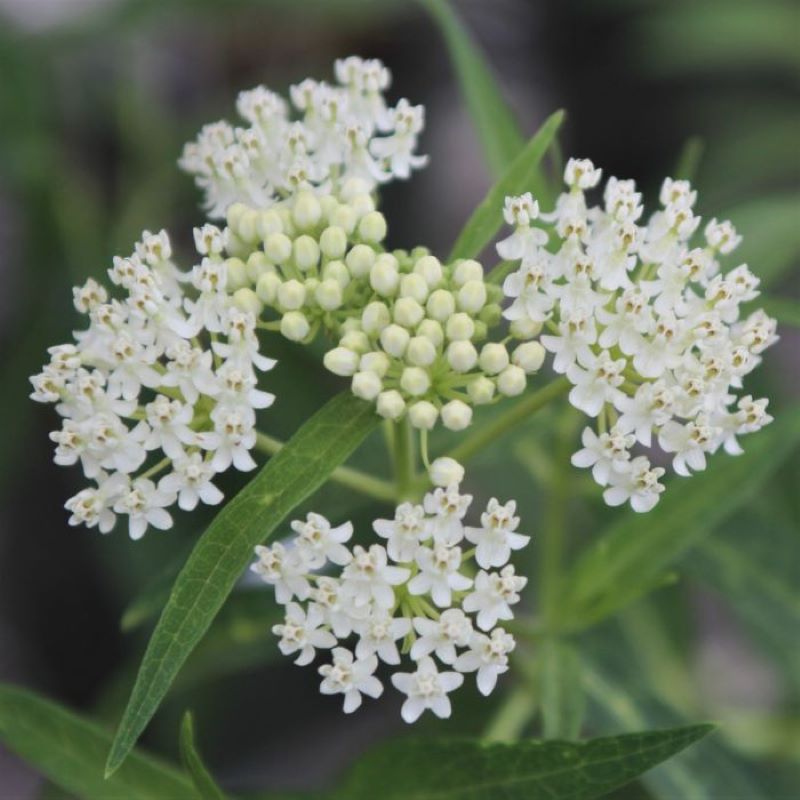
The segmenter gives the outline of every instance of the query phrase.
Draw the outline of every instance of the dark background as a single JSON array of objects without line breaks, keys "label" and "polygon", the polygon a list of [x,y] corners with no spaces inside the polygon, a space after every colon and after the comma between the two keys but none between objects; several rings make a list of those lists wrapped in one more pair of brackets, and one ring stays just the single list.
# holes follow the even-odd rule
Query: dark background
[{"label": "dark background", "polygon": [[[412,1],[283,2],[0,0],[0,339],[2,394],[0,460],[0,678],[26,684],[113,723],[146,640],[147,627],[122,634],[119,619],[131,598],[185,552],[205,522],[200,513],[165,535],[156,531],[134,544],[119,530],[107,536],[67,526],[62,502],[81,486],[79,471],[54,467],[47,432],[56,425],[53,410],[29,402],[27,376],[39,370],[47,345],[67,340],[74,319],[69,287],[104,272],[114,254],[127,254],[143,228],[166,228],[188,259],[191,226],[201,221],[197,192],[175,164],[182,146],[205,121],[234,116],[235,92],[263,82],[279,90],[307,76],[327,78],[334,58],[352,54],[382,58],[395,75],[390,96],[425,103],[428,123],[420,151],[431,154],[430,166],[409,183],[393,184],[382,196],[392,244],[445,251],[491,182],[440,37],[430,19]],[[650,202],[691,136],[704,144],[697,174],[701,215],[732,216],[747,239],[742,254],[758,274],[758,258],[796,266],[800,245],[800,117],[797,93],[800,47],[797,5],[773,0],[558,2],[471,0],[455,6],[487,53],[527,134],[557,107],[569,111],[561,145],[565,154],[590,157],[609,174],[637,179]],[[174,754],[178,717],[187,706],[196,709],[201,745],[224,784],[234,787],[310,787],[324,782],[372,740],[402,728],[391,700],[344,721],[336,703],[319,698],[314,671],[268,663],[276,649],[260,617],[245,605],[217,630],[219,639],[176,691],[148,734],[149,746]],[[785,729],[740,737],[736,757],[786,769],[800,758],[798,700],[718,587],[690,570],[679,594],[664,594],[659,603],[680,607],[684,655],[693,678],[720,694],[719,703],[765,719],[779,718]],[[282,344],[286,370],[275,378],[292,398],[270,416],[270,432],[285,436],[338,385],[313,369],[313,356]],[[797,331],[784,326],[780,345],[769,353],[759,381],[778,409],[799,391]],[[0,750],[0,798],[35,797],[42,782],[27,767]],[[797,503],[788,506],[782,568],[798,574]],[[780,476],[790,495],[797,487],[797,458]],[[786,269],[779,293],[796,296],[798,274]],[[465,732],[484,718],[465,709],[460,721]],[[612,732],[590,718],[589,732]],[[791,652],[798,630],[785,632]]]}]

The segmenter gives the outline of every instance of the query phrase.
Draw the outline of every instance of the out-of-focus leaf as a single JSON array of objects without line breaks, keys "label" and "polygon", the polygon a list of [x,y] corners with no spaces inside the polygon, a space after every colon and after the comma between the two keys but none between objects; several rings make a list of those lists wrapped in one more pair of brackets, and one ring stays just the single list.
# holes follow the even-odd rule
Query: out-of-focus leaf
[{"label": "out-of-focus leaf", "polygon": [[731,219],[743,237],[742,243],[731,257],[736,259],[736,263],[747,263],[762,282],[762,288],[774,285],[792,268],[800,261],[800,226],[797,222],[800,217],[800,194],[791,193],[760,198],[732,209],[718,217]]},{"label": "out-of-focus leaf", "polygon": [[794,300],[787,298],[772,296],[761,296],[754,302],[754,306],[763,308],[769,315],[777,319],[779,323],[796,327],[800,327],[800,301]]},{"label": "out-of-focus leaf", "polygon": [[543,727],[543,734],[546,739],[577,739],[580,732],[585,708],[585,697],[581,682],[581,664],[576,650],[570,643],[547,637],[540,645],[538,649],[539,670],[538,679]]},{"label": "out-of-focus leaf", "polygon": [[475,258],[492,239],[503,224],[504,198],[509,195],[517,195],[532,189],[533,181],[539,170],[539,166],[564,119],[564,111],[557,111],[548,117],[536,133],[514,159],[498,181],[491,188],[484,199],[477,207],[461,232],[450,255],[451,260],[459,258]]},{"label": "out-of-focus leaf", "polygon": [[583,627],[607,616],[651,589],[662,574],[679,556],[706,536],[719,524],[752,498],[800,442],[800,407],[782,412],[777,420],[765,430],[748,438],[743,455],[736,457],[720,454],[711,459],[706,471],[691,478],[671,481],[658,506],[644,517],[629,512],[598,537],[595,542],[582,556],[564,582],[566,590],[562,599],[563,619],[568,627]]},{"label": "out-of-focus leaf", "polygon": [[134,750],[126,764],[109,779],[104,779],[104,764],[112,736],[97,724],[31,692],[17,687],[2,685],[0,689],[0,738],[7,747],[32,765],[60,787],[87,800],[156,800],[192,798],[198,797],[190,781],[176,769],[150,756]]},{"label": "out-of-focus leaf", "polygon": [[336,396],[300,428],[285,447],[224,507],[198,542],[180,574],[149,643],[127,707],[119,726],[107,766],[109,775],[122,763],[159,705],[183,663],[203,636],[252,557],[253,546],[267,539],[290,511],[323,484],[333,469],[345,460],[377,425],[379,419],[371,405],[356,398],[349,391]]},{"label": "out-of-focus leaf", "polygon": [[541,797],[551,800],[590,800],[625,784],[707,735],[714,727],[709,725],[694,726],[596,739],[579,743],[559,741],[522,741],[514,744],[488,743],[478,740],[440,740],[408,739],[393,742],[363,757],[354,767],[335,797],[341,800],[373,800],[379,794],[382,800],[483,800],[502,797],[506,800],[528,800]]},{"label": "out-of-focus leaf", "polygon": [[[453,10],[447,0],[418,0],[436,21],[444,38],[472,119],[485,152],[487,162],[492,173],[496,176],[502,175],[524,145],[524,138],[513,114],[503,98],[501,90],[486,60]],[[533,184],[538,176],[532,176],[530,190],[542,188]]]},{"label": "out-of-focus leaf", "polygon": [[171,588],[183,564],[188,556],[188,551],[181,555],[180,559],[171,562],[159,572],[143,588],[131,601],[122,614],[120,622],[120,627],[123,632],[132,631],[157,615],[163,608],[168,600]]},{"label": "out-of-focus leaf", "polygon": [[204,764],[196,747],[193,716],[188,710],[184,715],[181,723],[179,740],[181,756],[184,767],[191,777],[194,786],[202,800],[225,800],[225,796]]},{"label": "out-of-focus leaf", "polygon": [[679,155],[674,172],[674,177],[680,179],[694,181],[696,178],[698,167],[705,148],[705,144],[702,138],[698,136],[692,136],[685,143]]}]

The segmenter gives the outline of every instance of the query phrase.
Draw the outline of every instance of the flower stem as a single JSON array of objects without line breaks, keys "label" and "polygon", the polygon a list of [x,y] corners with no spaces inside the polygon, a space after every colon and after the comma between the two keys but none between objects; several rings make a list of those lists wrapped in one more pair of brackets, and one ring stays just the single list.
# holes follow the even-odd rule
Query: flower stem
[{"label": "flower stem", "polygon": [[413,432],[406,417],[394,423],[393,450],[393,457],[397,500],[402,501],[412,499],[414,493],[415,459],[415,453]]},{"label": "flower stem", "polygon": [[[364,495],[377,500],[393,504],[396,498],[396,492],[394,486],[388,481],[374,477],[358,470],[343,465],[335,469],[331,475],[331,480],[341,485],[359,492]],[[256,448],[262,452],[273,455],[283,447],[284,443],[264,433],[257,432]]]},{"label": "flower stem", "polygon": [[522,684],[517,686],[507,693],[496,714],[487,727],[483,735],[484,741],[507,742],[513,742],[519,740],[525,728],[532,718],[535,712],[536,706],[535,696],[530,686]]}]

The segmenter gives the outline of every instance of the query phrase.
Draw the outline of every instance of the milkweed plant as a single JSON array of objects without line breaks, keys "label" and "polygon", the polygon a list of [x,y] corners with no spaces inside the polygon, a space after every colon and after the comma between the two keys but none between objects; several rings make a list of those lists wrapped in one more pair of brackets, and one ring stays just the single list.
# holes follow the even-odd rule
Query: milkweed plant
[{"label": "milkweed plant", "polygon": [[757,297],[759,281],[745,264],[734,265],[740,237],[729,221],[703,220],[695,213],[696,192],[687,180],[664,179],[656,208],[647,214],[634,180],[607,177],[587,158],[569,158],[563,173],[563,189],[550,207],[529,191],[506,197],[501,212],[508,230],[495,247],[507,274],[501,282],[487,279],[487,264],[468,257],[445,262],[424,246],[387,250],[388,221],[380,209],[381,187],[424,168],[429,158],[417,152],[426,110],[404,98],[389,105],[390,73],[380,61],[349,57],[335,62],[333,84],[306,78],[283,97],[262,86],[238,94],[239,124],[212,122],[185,148],[179,163],[202,191],[208,220],[194,229],[195,264],[185,271],[177,265],[167,231],[145,232],[130,254],[114,258],[105,286],[91,279],[73,290],[73,305],[85,321],[70,343],[53,346],[43,370],[31,378],[34,400],[54,405],[61,423],[51,434],[58,465],[80,467],[87,485],[65,503],[70,523],[108,532],[125,527],[132,539],[172,527],[175,514],[225,502],[216,477],[228,470],[255,470],[254,453],[277,447],[257,426],[279,399],[269,389],[275,336],[306,345],[320,338],[326,350],[319,368],[332,372],[388,425],[396,459],[410,459],[417,438],[424,475],[399,481],[393,511],[374,521],[363,544],[354,544],[351,521],[327,518],[323,507],[292,523],[277,543],[256,546],[251,571],[273,589],[286,618],[272,629],[281,652],[303,666],[320,661],[321,693],[341,696],[346,714],[391,686],[403,696],[402,718],[412,724],[425,712],[450,717],[450,695],[469,679],[487,696],[506,672],[515,647],[514,616],[529,580],[514,567],[514,554],[535,544],[535,522],[517,517],[515,500],[501,496],[478,508],[465,490],[465,467],[454,458],[430,451],[428,434],[439,425],[465,436],[482,406],[506,403],[534,388],[549,402],[570,403],[586,418],[572,466],[589,470],[606,504],[646,514],[660,502],[667,468],[686,479],[706,468],[707,454],[741,454],[743,437],[769,424],[768,400],[747,394],[743,383],[776,338],[776,322],[759,309],[743,315],[741,307]]}]

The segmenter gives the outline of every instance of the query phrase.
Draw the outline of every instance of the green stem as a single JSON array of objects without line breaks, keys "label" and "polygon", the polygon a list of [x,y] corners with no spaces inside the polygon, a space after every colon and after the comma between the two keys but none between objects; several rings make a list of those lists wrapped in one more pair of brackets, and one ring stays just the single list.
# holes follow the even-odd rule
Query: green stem
[{"label": "green stem", "polygon": [[[394,486],[388,481],[372,476],[350,467],[340,466],[335,469],[331,475],[331,480],[341,485],[359,492],[371,498],[393,504],[397,498]],[[284,443],[261,432],[257,432],[256,448],[262,452],[273,455],[283,447]]]},{"label": "green stem", "polygon": [[407,418],[403,419],[394,423],[393,449],[393,456],[396,490],[396,497],[401,501],[413,499],[414,493],[415,459],[413,432]]},{"label": "green stem", "polygon": [[522,684],[517,686],[507,693],[496,714],[485,730],[482,738],[486,741],[514,742],[518,740],[535,713],[536,703],[533,692],[530,686]]}]

